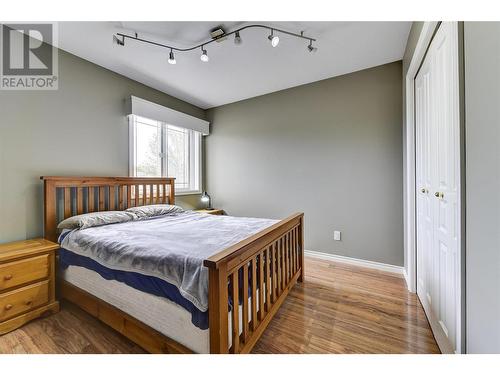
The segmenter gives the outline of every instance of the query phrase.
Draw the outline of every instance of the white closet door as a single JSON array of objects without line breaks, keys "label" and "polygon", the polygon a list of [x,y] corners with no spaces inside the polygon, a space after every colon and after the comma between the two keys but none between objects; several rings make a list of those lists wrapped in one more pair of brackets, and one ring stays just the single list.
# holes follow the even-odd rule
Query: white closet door
[{"label": "white closet door", "polygon": [[459,243],[460,224],[459,189],[459,134],[458,61],[458,29],[456,23],[442,23],[432,41],[422,66],[415,80],[416,136],[416,180],[418,192],[417,201],[417,291],[440,347],[446,351],[460,351],[460,284]]},{"label": "white closet door", "polygon": [[436,35],[436,46],[434,55],[436,75],[435,83],[436,101],[441,110],[436,111],[437,147],[437,158],[435,198],[435,219],[436,225],[435,246],[439,253],[439,282],[440,304],[437,310],[440,324],[451,343],[455,343],[457,318],[458,274],[458,187],[459,183],[458,168],[459,164],[458,135],[459,130],[458,111],[458,84],[458,69],[453,65],[456,61],[451,56],[458,51],[452,47],[458,42],[451,23],[442,24],[442,32]]},{"label": "white closet door", "polygon": [[433,180],[431,164],[431,149],[434,148],[432,144],[433,138],[430,117],[432,113],[430,95],[430,87],[431,75],[429,61],[425,60],[415,81],[415,89],[416,111],[415,115],[416,125],[416,150],[418,157],[416,160],[416,168],[417,200],[416,204],[417,214],[417,293],[424,298],[426,303],[432,305],[432,299],[430,290],[433,265],[431,261],[431,250],[433,242],[434,229],[432,197]]}]

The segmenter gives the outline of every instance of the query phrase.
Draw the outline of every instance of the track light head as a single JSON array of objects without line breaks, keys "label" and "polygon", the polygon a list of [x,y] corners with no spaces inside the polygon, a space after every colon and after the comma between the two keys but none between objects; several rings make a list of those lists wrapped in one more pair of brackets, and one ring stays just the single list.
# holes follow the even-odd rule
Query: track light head
[{"label": "track light head", "polygon": [[208,58],[207,52],[203,47],[202,45],[201,50],[202,48],[202,53],[200,57],[200,60],[203,62],[208,62],[209,60],[209,56]]},{"label": "track light head", "polygon": [[307,48],[309,52],[317,52],[317,48],[312,45],[312,41],[310,41],[310,43]]},{"label": "track light head", "polygon": [[271,29],[271,33],[268,37],[269,41],[270,40],[272,47],[274,47],[278,46],[280,40],[278,36],[274,35],[274,31],[275,30]]},{"label": "track light head", "polygon": [[240,36],[239,32],[238,30],[235,34],[235,36],[234,41],[235,45],[240,45],[242,44],[242,40]]},{"label": "track light head", "polygon": [[117,35],[113,35],[113,44],[116,44],[120,46],[124,46],[125,43],[124,42],[125,38],[119,39]]},{"label": "track light head", "polygon": [[169,55],[168,63],[172,65],[175,65],[176,63],[175,57],[172,49],[171,48]]}]

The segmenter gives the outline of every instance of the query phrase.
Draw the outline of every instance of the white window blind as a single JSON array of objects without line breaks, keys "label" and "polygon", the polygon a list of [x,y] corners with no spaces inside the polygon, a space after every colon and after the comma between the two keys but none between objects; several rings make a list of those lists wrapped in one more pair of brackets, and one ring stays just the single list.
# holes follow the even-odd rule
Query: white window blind
[{"label": "white window blind", "polygon": [[197,131],[204,135],[209,135],[209,122],[187,114],[166,107],[140,98],[132,96],[129,99],[127,104],[128,108],[128,114],[142,117],[152,119],[187,129]]}]

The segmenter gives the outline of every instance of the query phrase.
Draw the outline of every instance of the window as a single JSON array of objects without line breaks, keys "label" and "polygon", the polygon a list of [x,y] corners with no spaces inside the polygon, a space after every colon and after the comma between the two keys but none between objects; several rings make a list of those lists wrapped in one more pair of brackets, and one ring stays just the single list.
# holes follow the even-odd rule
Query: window
[{"label": "window", "polygon": [[130,135],[130,175],[138,177],[176,177],[175,186],[176,194],[187,194],[200,193],[201,167],[201,132],[176,126],[134,115],[129,115]]}]

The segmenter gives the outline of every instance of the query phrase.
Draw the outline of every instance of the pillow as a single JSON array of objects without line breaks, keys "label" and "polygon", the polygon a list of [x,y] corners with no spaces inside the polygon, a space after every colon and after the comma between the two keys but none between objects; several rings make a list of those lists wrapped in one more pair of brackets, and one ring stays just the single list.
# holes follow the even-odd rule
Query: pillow
[{"label": "pillow", "polygon": [[121,211],[103,211],[97,212],[83,214],[70,217],[66,219],[59,223],[58,228],[61,229],[83,229],[98,226],[117,223],[127,222],[135,219],[134,214],[129,212]]},{"label": "pillow", "polygon": [[153,205],[147,205],[143,206],[133,207],[126,209],[126,212],[131,213],[135,215],[140,219],[144,219],[162,215],[166,215],[184,212],[184,210],[180,207],[175,205],[161,204],[155,204]]}]

